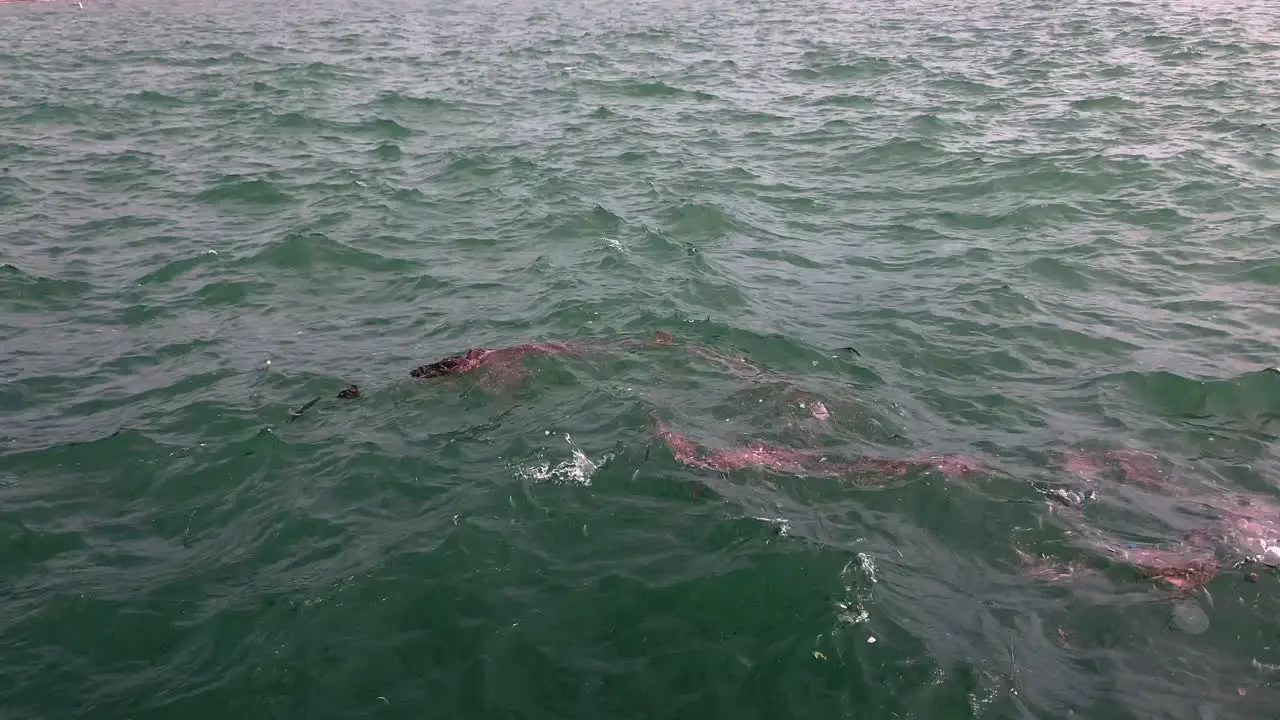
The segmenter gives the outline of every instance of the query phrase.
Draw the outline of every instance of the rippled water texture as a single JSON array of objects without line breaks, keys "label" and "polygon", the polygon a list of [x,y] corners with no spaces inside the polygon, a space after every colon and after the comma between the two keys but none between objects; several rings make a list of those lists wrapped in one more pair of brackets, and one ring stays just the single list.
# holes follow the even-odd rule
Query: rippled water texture
[{"label": "rippled water texture", "polygon": [[[0,4],[0,716],[30,718],[1142,718],[1271,718],[1280,702],[1280,503],[1275,443],[1280,424],[1280,178],[1280,16],[1268,2],[922,2],[783,0],[278,3],[87,1]],[[426,379],[409,370],[471,349],[517,346]]]}]

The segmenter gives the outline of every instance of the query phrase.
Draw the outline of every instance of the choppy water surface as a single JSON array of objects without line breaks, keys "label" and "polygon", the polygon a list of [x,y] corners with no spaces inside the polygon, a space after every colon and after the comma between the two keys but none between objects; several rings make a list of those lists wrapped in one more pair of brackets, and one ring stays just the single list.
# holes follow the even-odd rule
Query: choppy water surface
[{"label": "choppy water surface", "polygon": [[[1280,558],[1276,441],[1280,418],[1280,209],[1280,18],[1266,2],[895,2],[739,1],[174,3],[0,4],[0,630],[0,704],[6,717],[1268,718],[1280,700],[1280,578],[1265,562]],[[572,340],[589,352],[518,355],[482,372],[413,382],[408,370],[468,348]],[[361,386],[356,401],[332,397],[350,382]]]}]

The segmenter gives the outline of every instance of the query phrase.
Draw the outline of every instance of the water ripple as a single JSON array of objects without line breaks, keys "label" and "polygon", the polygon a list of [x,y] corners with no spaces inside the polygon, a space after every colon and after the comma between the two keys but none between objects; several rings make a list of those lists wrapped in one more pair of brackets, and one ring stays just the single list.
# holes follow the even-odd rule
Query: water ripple
[{"label": "water ripple", "polygon": [[[148,4],[0,3],[6,35],[0,231],[0,415],[0,563],[10,595],[0,605],[4,707],[29,716],[395,715],[426,704],[443,715],[1161,717],[1266,717],[1276,697],[1256,668],[1275,666],[1273,572],[1244,582],[1228,549],[1208,590],[1174,599],[1122,557],[1247,528],[1264,542],[1280,457],[1280,327],[1274,60],[1280,37],[1263,2],[1161,3],[866,2],[485,4]],[[649,431],[655,416],[713,448],[785,446],[830,454],[829,462],[964,455],[988,468],[977,480],[910,471],[873,483],[693,469]],[[469,349],[566,340],[590,349],[572,357],[533,357],[494,376],[412,380],[408,369]],[[1134,476],[1089,464],[1110,451]]]}]

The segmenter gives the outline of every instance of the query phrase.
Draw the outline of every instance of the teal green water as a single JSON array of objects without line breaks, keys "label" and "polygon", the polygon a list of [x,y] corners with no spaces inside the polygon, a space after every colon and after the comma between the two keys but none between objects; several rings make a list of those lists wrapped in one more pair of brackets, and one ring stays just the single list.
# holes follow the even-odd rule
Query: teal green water
[{"label": "teal green water", "polygon": [[[1236,492],[1277,501],[1280,365],[1280,23],[1267,2],[832,2],[792,0],[276,3],[115,1],[0,5],[0,718],[1261,718],[1280,702],[1280,577],[1263,566],[1252,584],[1228,553],[1208,587],[1179,597],[1080,539],[1086,526],[1122,544],[1174,543],[1203,522],[1195,502]],[[472,347],[584,338],[607,345],[658,331],[759,362],[826,400],[829,426],[782,409],[766,385],[654,348],[581,358],[537,358],[514,386],[410,382],[408,369]],[[680,465],[647,427],[651,412],[711,446],[765,440],[852,456],[975,455],[991,470],[962,480],[918,472],[877,487],[749,470],[719,475]],[[1132,448],[1160,455],[1169,482],[1080,481],[1053,459],[1069,447]],[[1018,547],[1090,567],[1056,583],[1023,569]],[[323,401],[291,424],[291,410],[359,382],[358,402]],[[1054,492],[1092,497],[1072,508],[1052,501]]]}]

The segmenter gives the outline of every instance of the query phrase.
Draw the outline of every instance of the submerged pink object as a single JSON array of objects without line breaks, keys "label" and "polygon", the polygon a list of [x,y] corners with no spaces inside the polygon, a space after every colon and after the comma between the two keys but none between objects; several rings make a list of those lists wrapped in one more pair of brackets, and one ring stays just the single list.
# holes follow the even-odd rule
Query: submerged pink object
[{"label": "submerged pink object", "polygon": [[865,458],[852,462],[829,461],[825,455],[812,451],[794,449],[762,443],[744,447],[719,449],[702,446],[657,418],[651,418],[651,426],[671,451],[678,462],[693,467],[721,472],[728,472],[752,469],[766,470],[788,475],[840,478],[856,475],[874,475],[882,479],[900,479],[917,470],[936,469],[949,478],[980,474],[983,468],[977,460],[962,456],[939,456],[924,458],[892,459],[888,458]]},{"label": "submerged pink object", "polygon": [[1265,498],[1247,494],[1231,494],[1208,504],[1222,511],[1222,540],[1232,551],[1244,555],[1247,559],[1273,567],[1280,567],[1280,507]]},{"label": "submerged pink object", "polygon": [[1180,594],[1203,588],[1219,573],[1220,565],[1211,547],[1204,544],[1200,536],[1192,535],[1189,540],[1173,548],[1122,548],[1111,546],[1104,547],[1115,559],[1135,567],[1142,576],[1164,582]]},{"label": "submerged pink object", "polygon": [[580,346],[566,343],[547,342],[520,344],[498,349],[476,348],[470,349],[463,355],[449,357],[442,360],[417,367],[410,372],[411,377],[422,379],[445,376],[459,376],[483,369],[495,370],[497,379],[512,383],[527,374],[521,363],[526,356],[579,355],[584,351]]},{"label": "submerged pink object", "polygon": [[1067,472],[1087,480],[1095,480],[1103,474],[1104,467],[1095,457],[1073,452],[1064,453],[1061,461],[1062,469]]},{"label": "submerged pink object", "polygon": [[1094,451],[1082,450],[1064,452],[1060,461],[1063,470],[1089,482],[1101,480],[1108,472],[1113,472],[1125,481],[1132,482],[1150,487],[1165,489],[1170,485],[1169,478],[1156,455],[1148,452],[1125,448],[1105,451]]},{"label": "submerged pink object", "polygon": [[973,457],[961,455],[949,455],[927,458],[945,476],[951,478],[981,475],[985,472],[985,467],[981,461]]},{"label": "submerged pink object", "polygon": [[[1226,561],[1243,560],[1280,568],[1280,506],[1268,498],[1245,493],[1229,493],[1207,497],[1203,504],[1221,514],[1214,524],[1188,531],[1181,541],[1160,546],[1137,546],[1109,538],[1092,543],[1092,547],[1116,561],[1133,567],[1140,576],[1160,583],[1177,594],[1189,593],[1203,588],[1218,575]],[[1053,570],[1047,559],[1043,562],[1024,559],[1024,565],[1033,575],[1052,574]]]},{"label": "submerged pink object", "polygon": [[746,356],[737,354],[728,354],[707,346],[693,343],[678,344],[671,332],[659,330],[654,333],[653,344],[659,346],[682,347],[690,354],[720,366],[729,373],[740,378],[747,377],[754,377],[771,373],[767,369],[759,365]]},{"label": "submerged pink object", "polygon": [[[1216,577],[1221,568],[1215,553],[1212,539],[1205,532],[1191,532],[1182,542],[1162,547],[1137,547],[1110,540],[1096,543],[1092,546],[1115,561],[1132,567],[1139,577],[1159,582],[1179,596],[1203,588]],[[1088,569],[1078,561],[1063,562],[1046,555],[1035,556],[1015,548],[1024,572],[1035,578],[1048,581],[1062,581],[1071,579]]]},{"label": "submerged pink object", "polygon": [[765,444],[759,444],[743,448],[715,449],[701,446],[686,436],[673,430],[665,423],[655,418],[650,422],[658,435],[672,452],[677,461],[693,467],[722,472],[729,472],[750,469],[763,469],[789,474],[803,474],[818,458],[811,453]]},{"label": "submerged pink object", "polygon": [[886,458],[865,458],[845,466],[848,471],[860,474],[875,473],[890,478],[901,478],[913,471],[930,469],[937,470],[945,477],[950,479],[983,474],[983,465],[977,460],[963,456],[931,456],[933,457],[900,459]]},{"label": "submerged pink object", "polygon": [[1160,463],[1158,456],[1151,453],[1129,449],[1118,449],[1106,452],[1106,458],[1119,468],[1124,477],[1128,480],[1148,485],[1164,485],[1167,481],[1167,477]]}]

